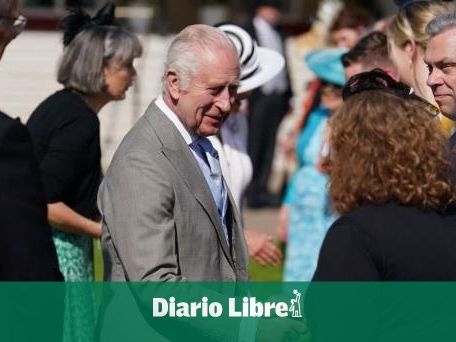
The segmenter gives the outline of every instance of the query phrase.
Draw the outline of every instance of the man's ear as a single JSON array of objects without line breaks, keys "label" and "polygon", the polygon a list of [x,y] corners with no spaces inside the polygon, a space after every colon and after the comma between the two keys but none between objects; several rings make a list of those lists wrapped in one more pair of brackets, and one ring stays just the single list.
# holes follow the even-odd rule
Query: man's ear
[{"label": "man's ear", "polygon": [[179,78],[176,71],[173,69],[171,69],[167,71],[165,78],[166,85],[168,89],[169,94],[173,100],[178,100],[180,96],[180,85]]}]

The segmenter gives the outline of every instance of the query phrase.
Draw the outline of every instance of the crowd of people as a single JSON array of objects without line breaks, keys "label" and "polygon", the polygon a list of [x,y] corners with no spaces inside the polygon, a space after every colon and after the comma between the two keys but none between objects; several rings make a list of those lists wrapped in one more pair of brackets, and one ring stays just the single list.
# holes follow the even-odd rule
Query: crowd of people
[{"label": "crowd of people", "polygon": [[[249,256],[264,265],[277,265],[284,259],[284,281],[373,280],[455,280],[456,240],[455,144],[454,121],[456,114],[456,12],[453,4],[445,1],[397,1],[398,13],[376,22],[363,10],[344,6],[328,29],[326,46],[306,53],[302,60],[315,78],[308,84],[288,146],[293,146],[296,167],[282,198],[267,191],[278,127],[290,106],[291,89],[280,22],[281,1],[257,1],[254,18],[246,29],[234,24],[190,25],[176,35],[168,49],[162,77],[162,91],[121,142],[106,173],[102,175],[98,112],[109,102],[122,100],[137,76],[133,62],[143,54],[140,39],[116,24],[113,5],[107,4],[93,17],[76,8],[63,21],[63,50],[56,77],[62,88],[38,105],[25,125],[0,112],[0,204],[3,208],[0,217],[0,280],[93,281],[92,238],[102,238],[105,281],[247,281]],[[245,204],[252,208],[281,205],[276,235],[287,244],[285,256],[269,236],[244,225],[243,210]],[[16,0],[0,0],[0,54],[24,28],[26,20],[19,12]],[[89,293],[85,301],[79,297],[75,307],[84,303],[85,311],[65,309],[77,314],[64,329],[65,340],[71,341],[77,326],[95,324]],[[67,295],[68,308],[72,308],[71,296]]]},{"label": "crowd of people", "polygon": [[[365,177],[387,177],[387,173],[380,175],[363,175],[358,169],[359,174],[344,174],[344,179],[335,173],[333,155],[337,150],[334,145],[343,139],[333,135],[332,126],[337,126],[336,118],[346,105],[342,97],[342,88],[351,86],[345,83],[357,75],[376,70],[380,70],[391,79],[404,87],[405,98],[413,96],[439,125],[440,133],[448,139],[453,134],[454,124],[448,110],[443,109],[428,78],[431,66],[425,59],[427,44],[432,36],[430,32],[432,20],[446,14],[454,12],[454,4],[442,1],[409,1],[399,5],[397,14],[384,20],[388,24],[376,25],[367,19],[364,12],[358,9],[347,7],[336,16],[334,23],[329,29],[329,37],[342,51],[330,46],[307,54],[305,58],[308,67],[316,75],[317,80],[310,83],[301,118],[297,121],[295,149],[298,166],[287,187],[286,194],[281,208],[277,229],[278,237],[287,243],[284,267],[284,279],[290,281],[309,281],[313,279],[320,256],[320,250],[331,224],[336,228],[342,218],[336,219],[344,212],[337,208],[337,200],[331,191],[338,182]],[[406,204],[391,194],[377,204],[393,201]],[[370,195],[359,200],[359,205],[375,201],[375,196]],[[358,196],[354,187],[347,187],[345,196]],[[371,164],[366,163],[366,168],[380,169],[372,159]],[[378,179],[383,188],[388,183],[388,179]],[[354,158],[361,147],[351,150]],[[398,168],[406,170],[405,166],[396,161]],[[353,167],[348,158],[344,159],[348,167]],[[335,262],[333,267],[340,269],[341,264]],[[374,104],[368,106],[364,107],[374,111]],[[376,220],[388,226],[392,223]],[[372,150],[370,155],[377,155],[377,151]],[[352,137],[356,142],[362,137]],[[334,99],[328,101],[330,94]],[[361,125],[359,117],[356,122]],[[367,136],[374,141],[375,137]],[[416,184],[410,187],[418,188]],[[398,183],[396,191],[400,188]]]}]

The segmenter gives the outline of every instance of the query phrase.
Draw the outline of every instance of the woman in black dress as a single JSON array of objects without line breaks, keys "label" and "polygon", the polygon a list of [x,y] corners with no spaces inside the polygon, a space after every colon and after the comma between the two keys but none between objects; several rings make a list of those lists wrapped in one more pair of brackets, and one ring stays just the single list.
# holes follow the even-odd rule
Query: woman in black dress
[{"label": "woman in black dress", "polygon": [[98,238],[102,234],[96,204],[97,191],[101,180],[99,121],[97,115],[101,108],[109,102],[123,99],[136,74],[132,61],[141,55],[141,45],[136,36],[118,27],[99,24],[113,21],[113,7],[104,7],[93,20],[81,11],[76,11],[65,19],[64,43],[66,46],[58,68],[57,80],[64,88],[47,98],[35,109],[27,123],[39,162],[48,205],[48,218],[54,228],[54,241],[56,245],[60,268],[66,281],[90,281],[93,277],[91,238]]},{"label": "woman in black dress", "polygon": [[[44,100],[35,110],[27,123],[39,163],[48,207],[48,219],[53,227],[53,236],[56,247],[60,269],[66,281],[86,282],[93,280],[92,245],[92,238],[100,238],[101,230],[96,203],[97,192],[102,177],[98,113],[108,102],[123,99],[136,74],[132,61],[141,55],[141,46],[136,36],[118,27],[104,25],[113,21],[113,7],[107,5],[92,19],[81,11],[76,11],[65,19],[66,29],[64,36],[65,49],[58,68],[57,80],[64,88]],[[90,341],[94,340],[95,314],[91,289],[87,284],[78,283],[67,287],[66,291],[63,341]]]},{"label": "woman in black dress", "polygon": [[330,191],[334,207],[341,215],[328,231],[321,249],[317,268],[313,280],[322,281],[331,280],[368,281],[372,280],[417,281],[456,280],[456,224],[454,171],[450,163],[449,151],[446,140],[439,130],[439,122],[433,118],[419,97],[408,94],[408,88],[395,82],[385,74],[376,71],[355,76],[344,89],[345,102],[340,112],[331,119],[330,182]]}]

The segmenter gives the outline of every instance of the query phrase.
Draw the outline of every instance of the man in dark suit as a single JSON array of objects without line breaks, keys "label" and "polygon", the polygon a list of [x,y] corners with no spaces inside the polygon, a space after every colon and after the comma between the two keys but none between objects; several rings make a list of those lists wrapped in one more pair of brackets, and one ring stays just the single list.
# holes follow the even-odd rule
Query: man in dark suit
[{"label": "man in dark suit", "polygon": [[[47,222],[46,206],[42,192],[38,167],[35,161],[30,138],[25,126],[0,111],[0,247],[0,281],[58,281],[63,279],[58,267],[58,263],[51,235],[51,229]],[[27,20],[19,14],[16,0],[0,0],[0,59],[8,43],[21,32]]]},{"label": "man in dark suit", "polygon": [[[285,67],[278,75],[261,87],[253,91],[249,99],[249,129],[248,150],[253,166],[253,176],[252,181],[247,191],[247,204],[251,207],[276,206],[281,202],[268,193],[267,185],[271,170],[274,153],[277,130],[282,119],[289,109],[289,100],[291,96],[288,74]],[[251,24],[247,29],[259,45],[276,51],[284,56],[284,46],[282,33],[278,27],[281,19],[282,2],[278,0],[258,0],[254,2],[255,14]]]}]

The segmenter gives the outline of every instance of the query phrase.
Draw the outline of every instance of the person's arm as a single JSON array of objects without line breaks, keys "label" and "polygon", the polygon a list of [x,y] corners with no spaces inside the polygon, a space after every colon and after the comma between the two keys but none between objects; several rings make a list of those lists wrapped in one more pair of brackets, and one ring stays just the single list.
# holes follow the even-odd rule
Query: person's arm
[{"label": "person's arm", "polygon": [[278,218],[276,228],[276,233],[280,242],[284,243],[287,242],[288,238],[288,226],[289,212],[289,208],[287,204],[282,204],[282,205],[279,210]]},{"label": "person's arm", "polygon": [[55,227],[63,231],[83,235],[87,235],[94,238],[99,238],[101,235],[101,223],[91,220],[79,214],[62,202],[57,202],[48,204],[48,220],[53,223]]},{"label": "person's arm", "polygon": [[100,188],[98,199],[104,222],[129,280],[134,281],[181,281],[186,279],[181,274],[176,250],[177,246],[174,215],[174,191],[165,170],[160,165],[165,162],[160,154],[153,155],[152,151],[148,153],[142,152],[131,152],[127,155],[113,161]]},{"label": "person's arm", "polygon": [[280,242],[286,243],[288,239],[288,227],[290,207],[291,207],[295,200],[296,194],[295,196],[296,172],[292,177],[288,183],[282,205],[279,210],[278,218],[276,228],[276,233]]},{"label": "person's arm", "polygon": [[61,126],[52,136],[41,161],[40,166],[48,207],[48,219],[56,229],[97,238],[101,236],[101,224],[79,214],[65,203],[68,192],[76,188],[88,172],[93,172],[90,168],[100,167],[96,160],[98,135],[98,119],[82,115],[76,119],[70,120]]}]

